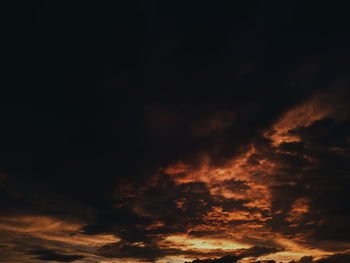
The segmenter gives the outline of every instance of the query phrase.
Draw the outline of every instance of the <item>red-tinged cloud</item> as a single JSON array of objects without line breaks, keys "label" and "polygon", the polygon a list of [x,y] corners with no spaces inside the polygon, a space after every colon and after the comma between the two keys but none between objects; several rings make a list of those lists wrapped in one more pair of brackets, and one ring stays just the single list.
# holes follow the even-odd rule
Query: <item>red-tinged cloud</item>
[{"label": "red-tinged cloud", "polygon": [[[274,133],[266,131],[263,135],[273,134],[268,138],[272,141],[257,140],[244,152],[220,167],[211,164],[208,158],[204,159],[199,168],[194,168],[182,162],[166,168],[163,172],[175,182],[175,187],[185,187],[192,184],[198,184],[202,186],[207,196],[197,201],[212,205],[206,207],[200,219],[201,223],[190,227],[190,231],[194,233],[207,233],[209,239],[217,231],[231,237],[238,242],[246,242],[250,239],[259,242],[267,238],[274,241],[276,245],[283,246],[287,244],[287,248],[279,258],[293,257],[305,253],[310,253],[317,258],[328,254],[327,250],[317,239],[318,231],[327,223],[327,219],[317,217],[318,198],[322,198],[322,192],[318,192],[320,185],[316,182],[308,182],[322,157],[313,152],[315,142],[304,136],[302,131],[312,130],[315,125],[342,125],[345,116],[340,117],[339,111],[346,106],[339,104],[334,108],[331,103],[338,103],[339,97],[329,98],[325,103],[326,94],[318,95],[296,108],[291,109],[282,119],[273,126]],[[176,201],[176,208],[185,212],[191,205],[184,195],[181,200]],[[338,247],[348,247],[347,243],[342,243],[342,237],[338,241]],[[319,249],[307,249],[309,242]],[[332,152],[331,146],[323,150]],[[288,134],[299,140],[291,140]]]}]

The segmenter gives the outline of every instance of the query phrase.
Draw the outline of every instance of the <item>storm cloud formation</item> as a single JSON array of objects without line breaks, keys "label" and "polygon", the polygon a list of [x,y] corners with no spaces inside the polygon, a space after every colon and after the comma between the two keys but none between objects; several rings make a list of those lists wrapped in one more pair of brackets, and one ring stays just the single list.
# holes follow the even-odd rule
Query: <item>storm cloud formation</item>
[{"label": "storm cloud formation", "polygon": [[193,3],[161,1],[124,2],[115,4],[82,4],[28,3],[19,6],[9,3],[4,6],[4,53],[1,62],[2,80],[0,122],[0,260],[11,263],[70,262],[170,262],[183,263],[256,262],[341,263],[349,261],[350,237],[349,191],[350,183],[350,123],[349,20],[346,8],[329,4],[295,1],[289,4],[278,1],[222,4],[204,1]]}]

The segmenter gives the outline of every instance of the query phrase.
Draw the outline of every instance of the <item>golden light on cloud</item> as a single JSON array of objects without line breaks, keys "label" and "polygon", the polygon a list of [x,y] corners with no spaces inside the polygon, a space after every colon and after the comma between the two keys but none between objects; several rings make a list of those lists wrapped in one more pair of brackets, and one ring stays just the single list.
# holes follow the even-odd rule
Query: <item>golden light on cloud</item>
[{"label": "golden light on cloud", "polygon": [[26,235],[26,236],[40,239],[44,242],[49,242],[49,241],[61,243],[68,247],[78,247],[84,250],[84,248],[91,251],[91,248],[97,248],[106,244],[120,241],[120,239],[110,234],[101,234],[92,236],[83,234],[80,229],[85,225],[75,222],[70,222],[53,218],[42,216],[20,216],[18,217],[8,217],[0,218],[0,230],[10,232],[14,235]]},{"label": "golden light on cloud", "polygon": [[180,248],[184,250],[196,249],[200,251],[224,250],[233,250],[247,248],[249,247],[249,245],[243,244],[232,240],[228,240],[223,238],[214,238],[216,237],[209,238],[205,237],[201,238],[188,236],[188,235],[181,234],[179,235],[172,235],[165,238],[161,243],[162,244],[168,246],[166,247]]},{"label": "golden light on cloud", "polygon": [[327,117],[331,117],[336,120],[340,120],[345,118],[344,112],[346,112],[345,105],[342,103],[337,103],[339,97],[326,93],[322,93],[314,96],[302,104],[288,111],[281,117],[279,121],[275,123],[271,129],[265,131],[264,136],[272,140],[274,146],[277,146],[284,142],[296,142],[301,141],[299,137],[288,132],[296,128],[302,127],[306,127],[314,122],[322,119]]},{"label": "golden light on cloud", "polygon": [[[260,259],[272,259],[278,261],[298,260],[302,256],[308,255],[318,258],[331,254],[321,249],[312,248],[299,244],[308,238],[309,232],[301,233],[293,237],[287,237],[280,233],[275,233],[268,224],[274,216],[278,216],[282,213],[286,214],[285,222],[290,223],[287,227],[294,228],[310,211],[310,200],[304,197],[292,200],[289,208],[285,207],[286,211],[274,211],[272,216],[273,195],[272,188],[285,184],[292,186],[294,182],[285,181],[281,179],[275,180],[274,174],[281,174],[289,166],[273,154],[280,154],[291,155],[291,153],[281,153],[277,147],[284,142],[298,142],[302,139],[290,132],[297,128],[310,126],[314,122],[330,116],[334,117],[339,109],[329,102],[327,94],[321,94],[313,97],[304,103],[288,111],[269,129],[262,134],[266,138],[270,139],[272,146],[268,155],[263,148],[256,147],[254,143],[244,152],[227,162],[224,166],[218,167],[211,164],[208,158],[204,158],[201,165],[194,168],[187,164],[179,162],[166,168],[162,171],[177,185],[199,182],[205,184],[212,197],[232,202],[242,202],[241,208],[230,210],[221,205],[212,206],[210,210],[203,217],[204,224],[191,226],[191,231],[211,231],[215,232],[222,231],[226,236],[235,237],[230,241],[220,238],[216,239],[210,235],[200,238],[195,238],[184,235],[177,235],[169,236],[163,241],[169,245],[183,249],[194,249],[201,250],[220,249],[225,250],[247,248],[245,240],[250,240],[247,244],[251,246],[268,239],[286,249],[267,257],[261,257]],[[178,200],[176,204],[178,209],[182,209],[186,204],[186,200]],[[315,162],[312,157],[306,155],[302,157],[309,162]]]},{"label": "golden light on cloud", "polygon": [[247,221],[256,220],[264,220],[264,218],[262,218],[261,214],[257,212],[255,213],[250,212],[246,211],[237,211],[229,212],[223,211],[222,207],[213,207],[213,210],[208,213],[204,218],[206,220],[216,220],[220,221],[224,223],[229,223],[230,221],[243,220]]},{"label": "golden light on cloud", "polygon": [[332,254],[331,252],[325,251],[320,249],[309,247],[302,245],[301,245],[296,242],[295,241],[284,238],[278,238],[277,237],[276,242],[282,246],[285,247],[285,251],[278,252],[265,258],[268,258],[272,260],[280,261],[284,261],[299,260],[301,257],[306,256],[311,256],[316,259],[318,259],[326,256]]},{"label": "golden light on cloud", "polygon": [[[269,209],[270,206],[269,201],[270,200],[268,186],[266,183],[266,176],[273,171],[276,164],[269,160],[261,159],[258,164],[252,166],[249,162],[251,157],[256,154],[256,150],[252,144],[251,149],[230,161],[225,167],[213,167],[209,164],[208,160],[204,160],[200,168],[195,170],[190,169],[189,165],[184,165],[183,163],[177,164],[166,169],[165,173],[173,177],[174,182],[178,184],[183,184],[193,182],[202,182],[208,185],[209,188],[212,195],[222,196],[229,199],[248,199],[252,201],[245,205],[252,207],[258,207],[264,209]],[[238,187],[231,188],[229,184],[224,183],[230,181],[243,182],[246,187],[242,189]]]}]

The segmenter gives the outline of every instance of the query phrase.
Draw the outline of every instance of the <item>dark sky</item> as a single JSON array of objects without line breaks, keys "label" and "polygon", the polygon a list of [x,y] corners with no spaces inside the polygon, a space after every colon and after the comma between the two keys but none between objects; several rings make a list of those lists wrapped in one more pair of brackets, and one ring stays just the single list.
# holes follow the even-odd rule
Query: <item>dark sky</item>
[{"label": "dark sky", "polygon": [[161,263],[244,263],[251,262],[342,263],[350,261],[350,109],[350,20],[347,7],[336,3],[317,1],[128,1],[67,3],[50,1],[24,3],[9,1],[1,6],[0,175],[0,262],[13,263],[69,262],[84,263],[154,262]]}]

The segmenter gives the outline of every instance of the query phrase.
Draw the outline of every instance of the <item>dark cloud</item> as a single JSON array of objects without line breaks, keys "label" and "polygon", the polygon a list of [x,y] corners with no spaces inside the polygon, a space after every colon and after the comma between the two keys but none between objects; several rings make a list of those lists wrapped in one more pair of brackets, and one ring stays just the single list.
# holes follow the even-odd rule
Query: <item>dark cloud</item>
[{"label": "dark cloud", "polygon": [[312,263],[313,261],[313,257],[309,256],[305,256],[301,258],[298,262],[299,263]]},{"label": "dark cloud", "polygon": [[153,262],[157,259],[166,255],[173,254],[179,251],[175,250],[177,249],[171,250],[164,250],[160,249],[157,245],[153,244],[154,245],[146,244],[148,245],[140,244],[142,245],[125,242],[118,242],[120,243],[110,244],[105,246],[99,249],[99,255],[109,258],[125,258],[123,259],[132,258],[137,258],[143,260],[141,261],[146,261]]},{"label": "dark cloud", "polygon": [[201,260],[197,259],[191,262],[192,263],[236,263],[240,258],[237,256],[226,256],[216,259],[205,259]]},{"label": "dark cloud", "polygon": [[283,249],[274,248],[268,247],[255,246],[241,252],[239,255],[239,256],[243,258],[246,257],[257,257],[265,255],[274,253],[283,251]]},{"label": "dark cloud", "polygon": [[[349,122],[342,122],[338,123],[332,119],[325,119],[315,122],[308,127],[299,128],[291,133],[301,137],[301,143],[285,143],[280,145],[279,150],[283,152],[274,157],[283,165],[283,170],[280,170],[275,176],[280,183],[273,188],[274,195],[274,207],[275,211],[281,210],[285,211],[274,218],[272,224],[277,231],[277,225],[283,231],[290,234],[299,232],[308,233],[312,232],[312,237],[317,240],[347,240],[350,232],[346,223],[349,219],[348,206],[342,200],[349,198],[347,189],[349,186],[348,173],[350,168],[349,163],[349,148],[347,132],[349,131]],[[293,229],[287,226],[293,204],[297,199],[306,198],[309,211],[299,218],[299,226]],[[315,222],[308,225],[304,224],[308,222]]]},{"label": "dark cloud", "polygon": [[314,261],[317,263],[344,263],[349,262],[350,258],[350,255],[348,254],[337,254],[318,260]]},{"label": "dark cloud", "polygon": [[318,260],[314,260],[313,257],[309,256],[302,257],[301,259],[296,262],[297,261],[291,261],[291,263],[331,263],[342,263],[349,262],[350,258],[350,255],[346,253],[344,254],[336,254],[326,257],[322,258]]},{"label": "dark cloud", "polygon": [[[207,257],[211,255],[215,256],[223,253],[219,250],[210,252],[202,252],[198,250],[184,250],[173,248],[169,248],[167,249],[161,248],[155,244],[133,243],[121,241],[117,243],[107,245],[99,249],[98,254],[105,257],[110,258],[121,258],[125,259],[130,258],[138,258],[144,261],[155,261],[160,258],[166,256],[179,256],[184,255],[192,257]],[[253,257],[253,258],[282,251],[281,249],[266,247],[255,246],[248,249],[235,250],[235,255],[230,255],[224,256],[220,258],[212,259],[195,260],[192,262],[235,262],[240,259],[248,257]]]},{"label": "dark cloud", "polygon": [[36,257],[35,258],[43,261],[47,261],[64,262],[73,262],[84,258],[84,256],[78,255],[68,255],[60,254],[54,251],[50,250],[38,250],[34,251],[31,251],[27,254],[32,255],[36,255]]},{"label": "dark cloud", "polygon": [[220,258],[210,259],[197,259],[191,262],[192,263],[234,263],[243,258],[252,257],[254,258],[257,257],[281,251],[280,249],[264,247],[256,246],[255,246],[248,249],[245,249],[241,251],[235,255],[227,255]]}]

